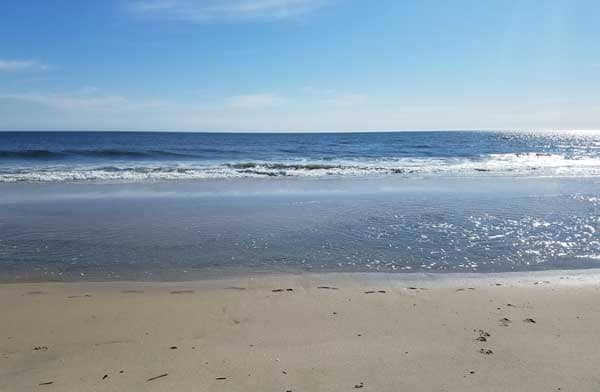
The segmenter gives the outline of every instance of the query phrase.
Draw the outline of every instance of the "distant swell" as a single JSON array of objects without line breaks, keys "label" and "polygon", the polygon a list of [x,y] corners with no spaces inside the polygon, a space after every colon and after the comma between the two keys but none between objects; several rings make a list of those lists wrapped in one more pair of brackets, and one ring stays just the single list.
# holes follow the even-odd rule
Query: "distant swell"
[{"label": "distant swell", "polygon": [[28,159],[47,159],[60,158],[65,156],[65,153],[49,151],[50,150],[24,150],[16,151],[4,150],[0,150],[0,158],[17,159],[21,158]]},{"label": "distant swell", "polygon": [[167,151],[155,150],[140,151],[111,149],[99,149],[97,150],[65,150],[61,151],[41,150],[0,150],[0,159],[4,158],[9,159],[43,160],[62,159],[72,157],[79,157],[115,159],[136,159],[144,158],[148,159],[157,158],[172,158],[176,159],[193,158],[199,158],[199,155],[179,153]]}]

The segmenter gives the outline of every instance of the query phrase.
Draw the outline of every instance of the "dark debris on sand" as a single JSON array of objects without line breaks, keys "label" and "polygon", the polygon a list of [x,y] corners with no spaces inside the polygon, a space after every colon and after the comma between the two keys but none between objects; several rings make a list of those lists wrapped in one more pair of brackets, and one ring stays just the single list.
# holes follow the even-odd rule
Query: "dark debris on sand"
[{"label": "dark debris on sand", "polygon": [[165,373],[154,377],[152,377],[146,380],[148,383],[148,381],[152,381],[158,379],[168,376],[168,373]]},{"label": "dark debris on sand", "polygon": [[194,293],[194,290],[173,290],[175,291],[171,291],[170,294],[190,294]]}]

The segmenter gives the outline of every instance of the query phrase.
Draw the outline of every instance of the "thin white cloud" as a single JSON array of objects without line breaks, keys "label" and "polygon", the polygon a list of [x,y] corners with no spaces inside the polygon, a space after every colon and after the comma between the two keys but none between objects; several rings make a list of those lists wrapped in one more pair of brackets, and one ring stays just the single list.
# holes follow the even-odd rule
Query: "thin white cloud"
[{"label": "thin white cloud", "polygon": [[220,100],[214,99],[209,99],[205,102],[195,103],[181,103],[141,99],[132,99],[119,95],[107,94],[92,86],[87,86],[75,91],[61,92],[33,91],[19,92],[0,92],[0,100],[6,100],[43,105],[48,107],[65,111],[119,111],[123,112],[133,109],[137,110],[150,109],[187,111],[189,113],[208,110],[213,112],[260,111],[282,106],[287,102],[286,98],[277,94],[268,92],[240,95],[234,95]]},{"label": "thin white cloud", "polygon": [[310,86],[302,87],[302,91],[305,93],[316,96],[326,96],[331,95],[336,93],[336,91],[332,89],[327,88]]},{"label": "thin white cloud", "polygon": [[59,109],[66,110],[96,109],[109,108],[128,103],[128,99],[120,96],[104,95],[96,95],[88,94],[84,92],[80,93],[59,93],[37,92],[7,93],[0,93],[0,99],[12,100],[39,104]]},{"label": "thin white cloud", "polygon": [[223,21],[277,20],[296,16],[315,9],[321,6],[324,0],[230,0],[226,1],[220,0],[136,0],[130,4],[130,9],[134,14],[172,19],[198,23],[207,23]]},{"label": "thin white cloud", "polygon": [[138,1],[132,5],[132,10],[143,13],[147,13],[175,9],[177,6],[177,0],[147,0],[145,1]]},{"label": "thin white cloud", "polygon": [[349,94],[345,95],[338,95],[327,98],[323,101],[323,104],[329,107],[340,109],[345,109],[358,108],[362,107],[367,104],[368,100],[367,96],[359,94]]},{"label": "thin white cloud", "polygon": [[354,93],[342,93],[335,90],[322,87],[317,87],[307,86],[302,89],[303,92],[309,96],[308,101],[313,102],[323,107],[331,109],[354,109],[363,107],[369,103],[369,98],[367,95]]},{"label": "thin white cloud", "polygon": [[185,102],[143,99],[105,93],[93,86],[74,91],[68,92],[31,91],[27,92],[0,92],[0,129],[55,129],[146,130],[245,131],[257,130],[282,131],[290,130],[299,131],[403,130],[462,129],[600,129],[600,123],[596,114],[600,109],[597,103],[564,104],[548,103],[530,103],[525,105],[509,102],[502,104],[494,103],[407,105],[389,103],[385,106],[374,105],[372,101],[365,102],[340,96],[327,107],[322,100],[304,96],[286,97],[271,93],[261,93],[231,96],[217,99],[207,96],[201,99]]},{"label": "thin white cloud", "polygon": [[270,93],[256,93],[258,94],[239,95],[233,96],[228,99],[228,106],[235,109],[253,110],[273,108],[274,107],[280,106],[286,102],[285,98],[276,94]]},{"label": "thin white cloud", "polygon": [[35,60],[14,60],[0,59],[0,71],[42,71],[50,69],[49,65],[41,63]]}]

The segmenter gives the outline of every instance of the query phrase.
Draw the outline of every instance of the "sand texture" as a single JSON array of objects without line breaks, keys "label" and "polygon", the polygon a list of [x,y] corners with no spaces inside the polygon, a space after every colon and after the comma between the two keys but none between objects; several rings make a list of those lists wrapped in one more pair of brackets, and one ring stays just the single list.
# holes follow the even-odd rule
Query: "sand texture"
[{"label": "sand texture", "polygon": [[447,279],[350,274],[268,276],[171,283],[114,282],[104,283],[30,283],[0,285],[0,391],[295,391],[600,391],[600,284],[588,275],[556,274],[516,278],[508,274],[483,278]]}]

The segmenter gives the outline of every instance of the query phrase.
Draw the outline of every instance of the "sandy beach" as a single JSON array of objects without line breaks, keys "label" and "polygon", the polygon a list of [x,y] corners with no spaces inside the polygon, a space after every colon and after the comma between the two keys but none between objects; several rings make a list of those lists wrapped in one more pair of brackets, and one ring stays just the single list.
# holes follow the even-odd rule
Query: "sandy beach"
[{"label": "sandy beach", "polygon": [[30,283],[0,285],[0,391],[354,391],[599,391],[600,377],[596,367],[600,361],[600,312],[598,271],[437,277],[373,274],[336,274],[265,276],[188,282]]}]

